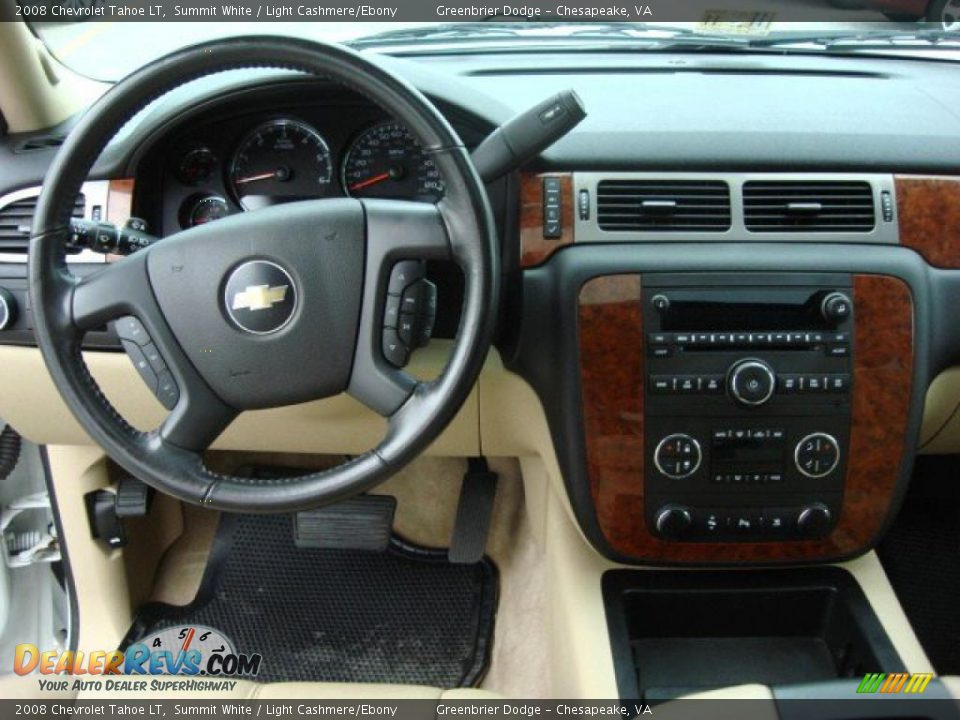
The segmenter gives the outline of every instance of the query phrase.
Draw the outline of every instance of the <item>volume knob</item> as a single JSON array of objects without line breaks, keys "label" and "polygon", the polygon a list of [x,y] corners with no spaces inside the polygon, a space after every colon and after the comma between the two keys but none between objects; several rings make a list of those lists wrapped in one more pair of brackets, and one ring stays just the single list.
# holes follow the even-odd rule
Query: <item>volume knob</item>
[{"label": "volume knob", "polygon": [[758,406],[767,402],[774,393],[776,382],[776,377],[770,365],[760,359],[745,359],[733,365],[728,374],[728,385],[731,394],[736,401],[747,406]]},{"label": "volume knob", "polygon": [[845,320],[850,316],[852,305],[850,298],[842,292],[832,292],[825,296],[821,304],[821,313],[825,320],[831,323],[838,324]]}]

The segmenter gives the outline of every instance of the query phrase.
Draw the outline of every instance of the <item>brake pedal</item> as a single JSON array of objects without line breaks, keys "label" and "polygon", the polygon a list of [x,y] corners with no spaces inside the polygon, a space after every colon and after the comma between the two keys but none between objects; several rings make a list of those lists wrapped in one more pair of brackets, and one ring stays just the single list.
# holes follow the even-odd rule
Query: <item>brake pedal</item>
[{"label": "brake pedal", "polygon": [[454,564],[473,564],[481,561],[485,553],[498,481],[498,475],[490,470],[485,458],[469,458],[467,471],[464,476],[459,499],[456,518],[447,559]]},{"label": "brake pedal", "polygon": [[298,548],[348,549],[374,551],[384,551],[390,542],[397,499],[391,496],[379,495],[361,495],[322,508],[296,513],[294,521],[294,541]]}]

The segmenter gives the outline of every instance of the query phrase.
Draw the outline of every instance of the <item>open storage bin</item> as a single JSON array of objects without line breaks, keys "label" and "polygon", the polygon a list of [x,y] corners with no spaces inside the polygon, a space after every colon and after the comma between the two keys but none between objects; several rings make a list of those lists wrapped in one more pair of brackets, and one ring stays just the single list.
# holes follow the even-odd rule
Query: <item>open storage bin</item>
[{"label": "open storage bin", "polygon": [[657,702],[693,692],[748,683],[759,683],[773,686],[861,676],[868,672],[905,671],[901,660],[857,583],[846,571],[836,568],[777,571],[681,572],[617,570],[604,574],[603,591],[621,697]]}]

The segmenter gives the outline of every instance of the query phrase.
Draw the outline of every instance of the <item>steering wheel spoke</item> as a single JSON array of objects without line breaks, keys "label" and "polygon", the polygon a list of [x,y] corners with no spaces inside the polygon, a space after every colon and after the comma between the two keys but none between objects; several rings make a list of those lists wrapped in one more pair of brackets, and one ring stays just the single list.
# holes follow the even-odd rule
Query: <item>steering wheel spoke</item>
[{"label": "steering wheel spoke", "polygon": [[381,415],[389,416],[396,412],[412,393],[418,382],[402,369],[410,352],[397,328],[404,314],[402,305],[404,290],[422,279],[422,262],[426,260],[442,260],[451,258],[449,237],[442,216],[434,204],[386,200],[365,200],[364,205],[366,220],[366,262],[364,296],[362,301],[358,340],[348,392],[365,405]]},{"label": "steering wheel spoke", "polygon": [[101,328],[111,321],[127,315],[132,315],[149,324],[155,324],[155,320],[162,317],[151,292],[146,269],[146,252],[141,252],[104,267],[93,274],[78,280],[72,289],[71,308],[73,326],[81,333]]},{"label": "steering wheel spoke", "polygon": [[229,425],[239,412],[224,403],[208,388],[191,368],[188,372],[179,372],[181,385],[180,398],[173,410],[160,427],[159,435],[165,443],[170,444],[182,449],[198,452],[206,450]]}]

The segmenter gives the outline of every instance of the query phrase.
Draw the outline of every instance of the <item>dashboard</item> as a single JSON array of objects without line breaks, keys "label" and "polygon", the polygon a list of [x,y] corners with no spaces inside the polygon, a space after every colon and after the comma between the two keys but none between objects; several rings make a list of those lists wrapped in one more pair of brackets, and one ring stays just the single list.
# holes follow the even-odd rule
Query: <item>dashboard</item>
[{"label": "dashboard", "polygon": [[[506,369],[534,393],[535,414],[545,418],[550,447],[537,447],[515,386],[473,417],[471,454],[555,456],[563,489],[586,537],[607,556],[624,561],[685,564],[806,562],[853,556],[875,543],[898,506],[919,445],[939,436],[959,437],[960,385],[938,380],[960,365],[960,337],[949,317],[960,293],[960,81],[954,65],[897,59],[710,55],[502,54],[379,59],[429,94],[470,149],[514,114],[553,93],[574,87],[590,114],[582,124],[522,169],[487,185],[501,237],[504,279],[496,347]],[[127,181],[126,209],[162,237],[236,213],[299,199],[355,195],[437,202],[445,182],[409,135],[385,112],[345,88],[288,75],[253,75],[184,88],[153,107],[118,137],[96,166],[93,180]],[[17,155],[9,146],[1,147],[0,193],[38,185],[53,152]],[[456,268],[434,262],[426,273],[438,287],[437,338],[454,336],[461,299]],[[26,279],[15,263],[0,263],[2,284],[19,292]],[[8,343],[29,344],[29,314],[20,324]],[[718,102],[705,113],[702,100],[707,89]],[[827,316],[827,298],[846,314]],[[927,400],[932,381],[940,399]],[[99,347],[118,346],[101,336]]]}]

